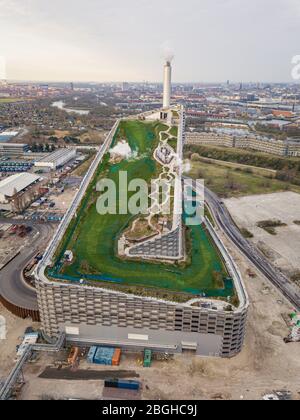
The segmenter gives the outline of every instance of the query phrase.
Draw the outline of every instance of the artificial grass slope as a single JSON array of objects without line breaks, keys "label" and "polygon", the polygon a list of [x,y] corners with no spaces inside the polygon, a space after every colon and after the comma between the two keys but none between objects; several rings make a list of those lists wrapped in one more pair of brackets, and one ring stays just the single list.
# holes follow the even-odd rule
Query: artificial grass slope
[{"label": "artificial grass slope", "polygon": [[[166,264],[153,264],[141,261],[125,261],[117,257],[116,249],[119,236],[132,220],[132,215],[98,215],[96,208],[96,201],[99,195],[94,188],[89,188],[81,213],[76,221],[77,226],[74,231],[70,233],[63,245],[60,258],[66,249],[70,249],[74,252],[75,258],[74,263],[63,267],[59,273],[75,279],[86,278],[103,282],[119,283],[123,285],[162,289],[193,294],[199,294],[204,292],[210,295],[223,295],[224,290],[216,280],[215,272],[220,272],[225,275],[223,265],[217,251],[202,226],[191,226],[190,231],[192,247],[191,256],[191,263],[186,267],[174,266]],[[139,154],[135,160],[124,161],[113,165],[108,162],[108,157],[105,158],[97,175],[93,185],[103,176],[112,179],[118,184],[119,171],[128,171],[128,182],[135,178],[144,178],[147,182],[156,177],[158,167],[152,156],[159,140],[159,132],[167,128],[159,123],[148,123],[137,121],[122,121],[114,139],[114,144],[121,139],[126,139],[132,149]],[[226,289],[226,296],[230,293]]]}]

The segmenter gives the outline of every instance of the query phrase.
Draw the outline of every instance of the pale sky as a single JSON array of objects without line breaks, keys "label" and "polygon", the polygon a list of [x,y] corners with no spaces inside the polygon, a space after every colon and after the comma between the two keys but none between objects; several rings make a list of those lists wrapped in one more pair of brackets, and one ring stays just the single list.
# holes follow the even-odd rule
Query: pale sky
[{"label": "pale sky", "polygon": [[89,0],[0,0],[0,55],[6,59],[7,79],[61,81],[160,81],[162,77],[163,49],[171,48],[175,54],[173,76],[175,82],[193,82],[256,81],[284,82],[291,81],[292,57],[300,54],[300,0]]}]

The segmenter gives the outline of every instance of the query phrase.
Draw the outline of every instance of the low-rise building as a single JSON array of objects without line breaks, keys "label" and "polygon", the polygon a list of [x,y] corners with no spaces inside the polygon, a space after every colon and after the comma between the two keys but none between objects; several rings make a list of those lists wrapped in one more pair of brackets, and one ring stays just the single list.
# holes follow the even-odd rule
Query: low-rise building
[{"label": "low-rise building", "polygon": [[230,147],[234,147],[234,140],[233,136],[228,135],[224,134],[219,134],[211,132],[195,132],[191,133],[187,133],[186,136],[186,144],[195,145],[221,146]]},{"label": "low-rise building", "polygon": [[26,208],[40,195],[39,190],[41,186],[42,179],[38,176],[30,173],[19,173],[9,177],[5,179],[0,182],[0,209],[3,210],[12,211],[18,213],[22,212]]},{"label": "low-rise building", "polygon": [[27,144],[7,143],[1,143],[0,141],[0,156],[19,156],[29,151],[29,147]]},{"label": "low-rise building", "polygon": [[17,136],[20,133],[17,131],[4,131],[0,133],[0,141],[6,141],[12,139],[12,138]]},{"label": "low-rise building", "polygon": [[186,144],[190,145],[209,146],[214,146],[234,148],[245,149],[285,157],[300,157],[300,142],[289,140],[281,140],[271,139],[264,137],[264,138],[253,135],[238,137],[230,135],[219,134],[211,132],[209,133],[203,132],[186,133]]},{"label": "low-rise building", "polygon": [[247,137],[235,138],[234,143],[234,147],[243,149],[247,149],[264,153],[267,153],[279,156],[288,156],[288,142],[280,140],[271,139],[265,138],[261,138],[253,136],[245,136]]},{"label": "low-rise building", "polygon": [[55,170],[60,167],[67,163],[71,160],[75,158],[76,158],[76,149],[74,148],[70,148],[66,149],[59,149],[52,153],[47,155],[39,160],[35,162],[35,166],[39,168],[47,168],[51,170]]}]

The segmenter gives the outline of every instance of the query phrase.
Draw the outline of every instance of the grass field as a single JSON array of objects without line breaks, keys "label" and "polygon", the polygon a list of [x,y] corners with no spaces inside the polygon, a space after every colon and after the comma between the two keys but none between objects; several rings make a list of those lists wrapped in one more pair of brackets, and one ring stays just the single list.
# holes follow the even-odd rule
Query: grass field
[{"label": "grass field", "polygon": [[14,103],[23,101],[23,99],[21,98],[0,98],[0,104]]},{"label": "grass field", "polygon": [[247,172],[247,167],[245,170],[239,167],[239,164],[236,168],[232,162],[231,167],[225,167],[217,163],[210,163],[199,161],[193,161],[191,164],[192,168],[188,175],[196,179],[204,179],[207,187],[220,196],[225,198],[234,197],[239,197],[243,196],[277,192],[290,190],[295,192],[300,193],[300,187],[290,184],[286,182],[273,179],[260,175],[252,173],[251,168],[249,172]]},{"label": "grass field", "polygon": [[[148,182],[157,175],[157,164],[152,155],[158,144],[160,131],[167,129],[159,123],[149,123],[134,121],[124,121],[120,125],[114,140],[114,144],[121,139],[126,139],[132,149],[138,153],[137,158],[115,164],[110,163],[107,155],[98,170],[94,180],[90,186],[76,220],[72,221],[61,246],[55,268],[51,273],[52,276],[68,276],[64,278],[78,280],[82,278],[100,283],[134,287],[139,286],[148,291],[144,293],[148,295],[149,289],[158,290],[166,290],[183,293],[194,294],[205,293],[212,296],[222,296],[226,297],[234,294],[231,282],[225,281],[225,287],[222,279],[228,276],[216,249],[202,226],[192,226],[188,233],[188,242],[191,246],[190,263],[185,265],[154,264],[140,261],[126,261],[117,257],[117,243],[120,235],[132,221],[132,215],[99,215],[95,205],[98,195],[94,188],[97,181],[104,176],[115,181],[118,186],[119,171],[128,171],[128,181],[136,177],[143,178]],[[66,249],[71,249],[74,253],[75,259],[71,265],[61,265],[61,259]]]},{"label": "grass field", "polygon": [[277,171],[270,169],[248,165],[231,162],[229,162],[218,160],[208,158],[198,155],[199,157],[199,161],[206,163],[211,163],[219,166],[228,168],[233,169],[238,169],[245,170],[245,172],[251,173],[257,175],[265,177],[273,178],[277,177],[276,176]]}]

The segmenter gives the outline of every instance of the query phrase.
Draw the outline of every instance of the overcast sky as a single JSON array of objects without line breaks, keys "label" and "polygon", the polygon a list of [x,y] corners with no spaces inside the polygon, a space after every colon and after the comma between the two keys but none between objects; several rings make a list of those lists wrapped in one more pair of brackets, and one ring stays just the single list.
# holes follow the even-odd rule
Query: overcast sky
[{"label": "overcast sky", "polygon": [[160,81],[162,77],[163,50],[172,48],[174,52],[174,81],[182,82],[247,81],[291,81],[292,57],[300,54],[300,0],[112,0],[0,0],[0,55],[5,57],[7,64],[7,78],[24,80],[73,81]]}]

